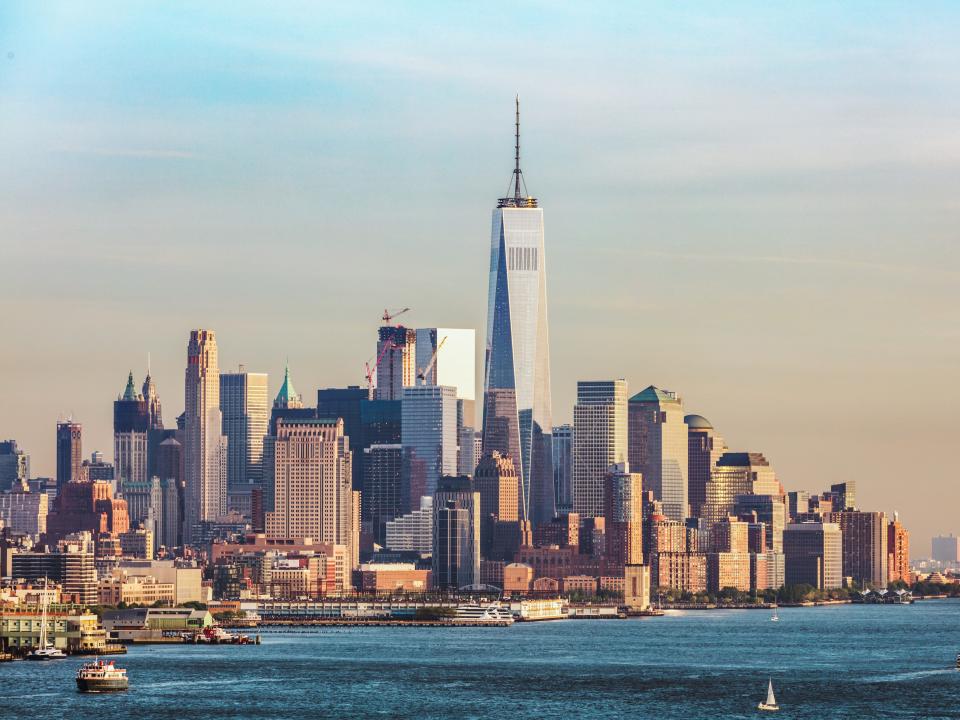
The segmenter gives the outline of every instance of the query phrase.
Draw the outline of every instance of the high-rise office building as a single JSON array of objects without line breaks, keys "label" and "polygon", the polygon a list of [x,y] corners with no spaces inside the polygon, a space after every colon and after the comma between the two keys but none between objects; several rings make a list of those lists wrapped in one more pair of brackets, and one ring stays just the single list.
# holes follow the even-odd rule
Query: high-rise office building
[{"label": "high-rise office building", "polygon": [[434,496],[434,538],[432,560],[434,586],[441,589],[455,590],[480,584],[480,494],[475,491],[471,478],[464,476],[447,476],[441,478]]},{"label": "high-rise office building", "polygon": [[573,510],[582,518],[602,517],[604,512],[604,480],[611,466],[626,462],[628,454],[627,441],[628,434],[627,381],[621,379],[609,381],[582,381],[577,383],[577,399],[574,411],[572,461],[572,492]]},{"label": "high-rise office building", "polygon": [[249,489],[251,485],[260,483],[262,471],[263,439],[267,435],[269,422],[268,377],[267,373],[250,373],[241,366],[237,373],[220,373],[220,408],[222,415],[222,433],[227,439],[227,482],[229,490],[244,488]]},{"label": "high-rise office building", "polygon": [[801,491],[791,491],[787,493],[788,516],[790,522],[796,522],[799,515],[803,513],[807,513],[809,509],[809,502],[810,496],[809,492],[800,490]]},{"label": "high-rise office building", "polygon": [[354,463],[362,452],[364,469],[363,488],[361,496],[361,520],[373,535],[376,542],[383,545],[386,539],[386,524],[402,515],[405,510],[402,502],[403,460],[403,446],[397,442],[390,444],[374,444],[359,451],[354,448]]},{"label": "high-rise office building", "polygon": [[474,487],[480,498],[480,533],[481,555],[489,559],[512,559],[513,553],[519,547],[520,535],[519,498],[520,480],[512,458],[502,456],[495,451],[489,455],[484,456],[477,466],[474,476]]},{"label": "high-rise office building", "polygon": [[219,399],[220,389],[217,346],[213,330],[192,330],[187,351],[188,361],[185,373],[185,419],[183,453],[184,478],[186,493],[184,530],[186,542],[191,542],[199,522],[213,521],[225,514],[227,494],[225,464],[226,439],[222,435],[222,418]]},{"label": "high-rise office building", "polygon": [[630,472],[629,463],[621,462],[609,468],[604,481],[604,513],[606,533],[606,552],[607,572],[611,573],[627,565],[641,565],[643,561],[642,537],[643,533],[643,500],[642,475]]},{"label": "high-rise office building", "polygon": [[756,522],[765,524],[764,547],[754,552],[760,552],[771,551],[781,553],[783,532],[788,520],[787,507],[783,497],[778,494],[739,494],[735,496],[733,506],[733,514],[739,517],[753,516]]},{"label": "high-rise office building", "polygon": [[151,430],[163,430],[163,426],[162,411],[160,399],[154,382],[151,376],[149,366],[142,388],[142,395],[147,403],[149,421],[147,426]]},{"label": "high-rise office building", "polygon": [[277,420],[273,445],[273,509],[265,514],[266,536],[278,539],[313,538],[317,542],[346,545],[351,568],[358,562],[355,534],[354,507],[349,439],[344,434],[342,420],[305,419],[287,421],[281,418]]},{"label": "high-rise office building", "polygon": [[554,426],[552,432],[552,448],[554,479],[554,485],[557,513],[562,514],[572,512],[572,461],[573,439],[573,425],[568,424]]},{"label": "high-rise office building", "polygon": [[404,510],[408,511],[420,507],[420,497],[434,494],[440,477],[455,474],[457,467],[457,410],[456,389],[448,386],[416,386],[403,388],[401,440],[404,454]]},{"label": "high-rise office building", "polygon": [[727,452],[716,462],[706,487],[706,501],[702,509],[701,517],[710,522],[718,522],[735,513],[737,495],[772,495],[784,497],[784,493],[773,469],[762,453]]},{"label": "high-rise office building", "polygon": [[16,440],[0,441],[0,492],[18,488],[30,478],[30,457],[26,452],[18,448]]},{"label": "high-rise office building", "polygon": [[414,552],[424,555],[432,554],[433,542],[433,497],[426,496],[421,499],[420,508],[385,523],[385,546],[389,551]]},{"label": "high-rise office building", "polygon": [[655,498],[661,502],[664,514],[675,520],[684,521],[689,514],[688,485],[688,462],[689,444],[688,429],[684,419],[682,400],[676,393],[650,386],[629,399],[629,462],[632,469],[642,474],[645,488],[653,492]]},{"label": "high-rise office building", "polygon": [[402,326],[384,325],[378,331],[376,378],[376,385],[373,399],[384,400],[402,400],[404,388],[415,385],[417,369],[416,360],[416,330]]},{"label": "high-rise office building", "polygon": [[699,415],[688,415],[683,417],[688,429],[688,497],[691,517],[701,517],[703,507],[706,502],[706,488],[717,462],[727,449],[724,442],[707,419]]},{"label": "high-rise office building", "polygon": [[120,492],[124,492],[126,483],[143,484],[147,482],[147,462],[148,448],[147,435],[150,420],[148,403],[143,396],[137,393],[131,371],[124,391],[114,403],[113,421],[114,437],[114,477]]},{"label": "high-rise office building", "polygon": [[786,585],[807,584],[818,589],[833,589],[841,587],[843,575],[843,542],[840,526],[832,522],[804,522],[788,524],[784,532],[785,580]]},{"label": "high-rise office building", "polygon": [[948,565],[952,565],[960,563],[960,538],[952,534],[947,536],[937,536],[932,538],[931,549],[932,558],[937,562]]},{"label": "high-rise office building", "polygon": [[842,536],[843,576],[853,578],[854,582],[862,586],[886,587],[888,581],[887,518],[885,513],[851,510],[825,514],[825,521],[839,524]]},{"label": "high-rise office building", "polygon": [[537,525],[551,520],[555,514],[555,499],[552,463],[552,415],[543,218],[537,199],[526,194],[519,159],[519,101],[517,105],[515,160],[511,195],[500,199],[492,217],[484,392],[483,427],[484,454],[496,451],[513,458],[523,482],[524,490],[521,495],[522,517]]},{"label": "high-rise office building", "polygon": [[110,483],[105,481],[78,480],[66,484],[54,500],[54,507],[47,517],[47,542],[52,544],[70,534],[78,532],[89,532],[96,542],[103,533],[116,535],[129,530],[129,517],[126,501],[114,497]]},{"label": "high-rise office building", "polygon": [[57,423],[56,442],[56,466],[57,470],[56,481],[58,493],[62,490],[63,486],[69,482],[82,479],[81,469],[82,463],[82,427],[80,423],[69,421],[62,421]]},{"label": "high-rise office building", "polygon": [[842,483],[832,484],[829,493],[825,493],[832,501],[834,511],[852,510],[856,509],[856,485],[855,481],[847,481]]},{"label": "high-rise office building", "polygon": [[892,520],[888,523],[887,532],[888,560],[888,582],[898,581],[910,583],[909,546],[909,533],[899,520],[899,515],[895,512]]}]

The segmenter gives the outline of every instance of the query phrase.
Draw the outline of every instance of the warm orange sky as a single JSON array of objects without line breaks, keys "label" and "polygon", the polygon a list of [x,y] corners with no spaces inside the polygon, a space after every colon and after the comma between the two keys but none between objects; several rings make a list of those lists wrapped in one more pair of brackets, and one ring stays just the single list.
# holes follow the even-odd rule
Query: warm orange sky
[{"label": "warm orange sky", "polygon": [[570,419],[576,379],[627,377],[633,392],[651,383],[681,392],[689,410],[709,417],[733,449],[765,452],[788,489],[820,490],[837,481],[856,480],[862,507],[899,512],[913,532],[914,555],[928,555],[930,534],[960,530],[955,414],[960,402],[960,75],[960,10],[951,6],[804,5],[801,10],[747,3],[722,16],[709,5],[599,13],[555,4],[466,8],[318,10],[306,3],[231,12],[224,8],[50,10],[27,4],[0,7],[0,309],[0,437],[15,437],[32,456],[35,474],[52,475],[56,416],[71,413],[85,425],[85,449],[112,454],[111,405],[132,367],[140,382],[149,350],[168,425],[182,409],[185,350],[190,327],[216,329],[223,366],[270,372],[274,393],[288,355],[297,387],[309,401],[318,387],[360,382],[383,307],[410,306],[409,325],[485,328],[489,212],[511,176],[513,94],[524,103],[524,177],[545,211],[555,419]]}]

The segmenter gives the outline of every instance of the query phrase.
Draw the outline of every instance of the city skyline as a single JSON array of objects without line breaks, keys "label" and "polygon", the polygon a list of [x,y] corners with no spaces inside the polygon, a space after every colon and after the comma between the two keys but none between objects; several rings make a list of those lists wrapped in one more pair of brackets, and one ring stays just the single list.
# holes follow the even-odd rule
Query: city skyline
[{"label": "city skyline", "polygon": [[[960,498],[949,468],[950,410],[960,400],[955,379],[958,258],[947,229],[955,203],[939,185],[956,148],[942,107],[921,92],[920,72],[949,66],[951,55],[918,57],[901,70],[899,90],[886,97],[869,92],[874,63],[893,41],[885,35],[860,37],[861,60],[805,43],[802,26],[796,53],[822,50],[854,93],[849,100],[830,98],[862,121],[874,103],[885,112],[915,92],[932,122],[920,141],[917,104],[847,147],[842,142],[858,124],[828,114],[809,88],[795,106],[778,96],[769,109],[775,129],[798,131],[783,118],[793,108],[820,131],[801,135],[775,168],[742,135],[760,121],[727,105],[718,109],[720,140],[701,126],[682,125],[672,141],[664,124],[684,107],[707,108],[718,98],[696,82],[667,95],[652,120],[596,121],[615,107],[610,85],[565,94],[535,62],[528,87],[496,87],[472,77],[470,91],[444,102],[436,96],[450,80],[412,60],[401,68],[403,82],[423,85],[414,100],[441,103],[447,125],[423,158],[419,141],[405,156],[395,149],[376,159],[396,172],[374,173],[364,202],[383,203],[353,250],[335,249],[341,267],[358,267],[363,253],[372,252],[389,268],[408,261],[388,237],[441,239],[432,256],[437,283],[383,282],[385,268],[369,267],[369,282],[353,290],[311,266],[323,262],[324,237],[343,236],[358,207],[333,190],[333,204],[312,207],[322,183],[296,191],[273,212],[291,212],[274,247],[265,221],[243,232],[252,217],[240,206],[259,195],[253,177],[259,174],[266,198],[312,172],[300,165],[286,175],[272,162],[235,168],[247,180],[213,190],[226,148],[193,126],[148,127],[139,138],[131,131],[101,136],[82,125],[103,108],[62,90],[59,75],[39,72],[30,27],[12,20],[0,72],[13,81],[14,118],[1,121],[11,162],[1,177],[18,190],[0,201],[14,233],[2,246],[22,269],[0,295],[10,312],[0,321],[5,337],[20,337],[2,363],[0,438],[13,438],[31,455],[32,475],[53,476],[55,418],[71,413],[84,426],[83,453],[111,450],[111,403],[128,369],[140,378],[152,351],[153,375],[170,427],[181,410],[183,340],[191,327],[213,328],[220,338],[222,370],[245,366],[279,379],[287,354],[305,398],[317,388],[360,384],[380,308],[411,305],[411,325],[485,329],[483,294],[488,203],[499,191],[510,148],[506,106],[516,89],[525,99],[525,161],[547,214],[551,264],[550,289],[554,425],[571,421],[576,381],[625,376],[634,389],[653,384],[682,394],[686,411],[707,416],[734,451],[765,453],[788,489],[814,490],[855,477],[865,506],[899,511],[922,548],[931,535],[955,531],[948,508]],[[52,90],[48,103],[81,111],[71,134],[58,125],[18,126],[31,116],[22,104],[37,97],[29,87]],[[420,173],[442,172],[443,208],[424,226],[402,184],[424,191]],[[738,71],[759,80],[758,69],[717,40],[733,65],[713,71],[723,87],[732,87]],[[400,138],[422,127],[432,109],[398,104]],[[39,221],[29,208],[37,193],[69,196],[61,212]],[[273,67],[289,48],[266,48],[242,33],[234,41]],[[214,210],[200,213],[172,188],[181,182],[210,194]],[[292,255],[303,276],[303,289],[266,266]],[[28,168],[16,142],[36,139],[48,155]],[[263,291],[226,309],[220,301],[256,279]],[[215,266],[209,300],[184,285]],[[300,139],[310,137],[305,124],[261,109],[255,118],[289,122]],[[82,42],[68,38],[52,67],[83,54]],[[626,109],[656,108],[645,91],[622,98]],[[334,119],[370,100],[360,92],[332,109]],[[122,349],[98,340],[114,324],[125,328]],[[893,46],[905,55],[934,18]],[[782,137],[770,130],[756,141],[760,149],[780,148]],[[663,63],[677,40],[662,36],[653,55]],[[890,9],[867,20],[874,32],[895,21]],[[244,254],[222,259],[219,252],[235,234]],[[312,312],[342,293],[338,316]],[[397,135],[370,125],[379,151]],[[468,143],[478,148],[448,165],[443,156]],[[142,34],[144,20],[134,14],[114,21]],[[837,33],[849,40],[853,23],[840,12]],[[81,67],[81,90],[104,89]],[[789,53],[770,51],[773,65],[790,68]],[[246,146],[254,136],[242,124],[232,142]],[[740,97],[761,108],[764,94],[746,91]],[[97,30],[82,22],[73,37],[95,37]],[[310,98],[299,93],[293,109],[311,109]],[[139,173],[143,183],[124,190],[122,182]],[[200,117],[209,122],[217,110],[201,104]],[[788,75],[788,88],[804,91],[804,82]],[[664,148],[684,151],[667,165]],[[124,105],[120,116],[140,117],[138,109]],[[131,269],[145,267],[147,275],[131,281]],[[57,316],[67,302],[76,305],[67,318]],[[918,189],[907,195],[899,172]],[[164,37],[186,41],[162,23]],[[249,148],[240,161],[264,158]],[[348,148],[357,153],[356,135],[347,134]],[[829,147],[846,151],[828,163]],[[412,252],[411,268],[427,256]],[[888,399],[898,391],[896,414]],[[178,78],[190,65],[170,69]]]}]

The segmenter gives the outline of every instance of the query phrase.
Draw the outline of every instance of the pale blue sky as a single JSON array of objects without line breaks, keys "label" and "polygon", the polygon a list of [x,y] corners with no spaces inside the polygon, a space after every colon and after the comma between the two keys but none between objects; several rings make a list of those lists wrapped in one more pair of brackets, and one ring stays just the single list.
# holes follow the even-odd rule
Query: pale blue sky
[{"label": "pale blue sky", "polygon": [[70,412],[86,426],[85,449],[111,451],[111,404],[131,367],[140,380],[149,350],[169,425],[181,410],[185,346],[190,327],[215,328],[224,365],[272,372],[274,390],[288,355],[298,389],[310,400],[318,387],[360,382],[383,307],[410,306],[409,324],[484,328],[489,212],[511,175],[513,94],[522,95],[524,177],[545,208],[555,416],[569,420],[576,380],[624,376],[636,391],[651,383],[681,392],[689,409],[710,418],[735,449],[766,452],[788,489],[820,489],[832,482],[856,478],[866,507],[902,511],[922,555],[933,532],[960,531],[955,411],[960,403],[960,202],[960,8],[950,3],[603,4],[557,3],[414,4],[4,2],[0,9],[0,436],[17,438],[32,453],[36,473],[52,474],[55,417]]}]

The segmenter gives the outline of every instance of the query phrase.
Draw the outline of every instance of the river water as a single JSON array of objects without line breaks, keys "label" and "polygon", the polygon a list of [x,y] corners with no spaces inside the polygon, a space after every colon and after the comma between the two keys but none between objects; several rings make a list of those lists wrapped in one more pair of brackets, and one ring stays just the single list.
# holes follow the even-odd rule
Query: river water
[{"label": "river water", "polygon": [[783,718],[960,718],[960,672],[953,668],[960,645],[960,601],[921,601],[911,606],[836,606],[780,610],[780,622],[771,622],[769,611],[675,611],[662,618],[519,623],[509,628],[359,628],[264,631],[261,646],[147,646],[133,648],[116,662],[129,670],[131,689],[120,695],[83,695],[76,692],[73,677],[81,658],[45,663],[0,663],[0,718],[38,719],[215,718],[257,719],[356,718],[718,718],[760,717],[755,705],[764,698],[768,676],[772,677]]}]

